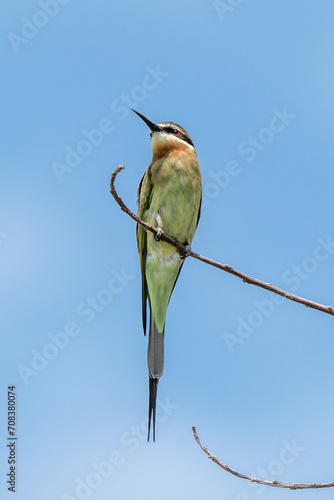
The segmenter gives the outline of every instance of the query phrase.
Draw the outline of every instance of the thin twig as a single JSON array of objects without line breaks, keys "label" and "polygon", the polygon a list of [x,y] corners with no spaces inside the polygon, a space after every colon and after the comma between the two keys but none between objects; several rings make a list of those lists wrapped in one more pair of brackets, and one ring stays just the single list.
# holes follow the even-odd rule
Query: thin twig
[{"label": "thin twig", "polygon": [[192,427],[193,434],[195,439],[201,448],[208,456],[211,460],[222,468],[226,471],[240,478],[248,480],[254,483],[275,487],[288,488],[292,490],[299,489],[305,489],[328,488],[334,486],[334,482],[326,483],[312,483],[308,484],[300,483],[291,483],[281,482],[276,480],[272,481],[251,477],[237,471],[231,468],[220,460],[214,455],[202,444],[196,431],[195,426]]},{"label": "thin twig", "polygon": [[[249,276],[233,268],[227,264],[223,264],[189,250],[183,245],[176,240],[163,233],[159,235],[161,240],[165,241],[178,249],[181,254],[189,256],[220,269],[241,279],[245,282],[262,288],[281,296],[287,299],[304,305],[305,306],[334,316],[334,308],[331,306],[326,306],[298,296],[277,287],[271,284]],[[141,220],[126,206],[121,198],[117,193],[114,184],[116,176],[119,172],[125,168],[123,165],[119,165],[113,172],[111,176],[110,187],[110,192],[122,210],[139,224],[149,231],[156,235],[159,232],[149,224]]]}]

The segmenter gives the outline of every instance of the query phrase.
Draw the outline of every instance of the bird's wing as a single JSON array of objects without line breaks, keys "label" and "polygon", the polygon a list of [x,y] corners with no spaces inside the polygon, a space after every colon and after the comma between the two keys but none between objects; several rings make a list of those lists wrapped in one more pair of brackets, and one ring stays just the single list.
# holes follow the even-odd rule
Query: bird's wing
[{"label": "bird's wing", "polygon": [[[142,287],[142,318],[144,334],[146,336],[146,306],[147,296],[146,267],[147,241],[147,232],[141,225],[137,224],[136,231],[137,243],[140,260]],[[150,165],[141,179],[138,189],[138,216],[141,220],[145,220],[145,214],[149,207],[152,194],[152,185],[150,171]]]},{"label": "bird's wing", "polygon": [[201,214],[202,197],[202,192],[201,194],[201,197],[199,205],[198,213],[197,217],[196,228],[197,228]]}]

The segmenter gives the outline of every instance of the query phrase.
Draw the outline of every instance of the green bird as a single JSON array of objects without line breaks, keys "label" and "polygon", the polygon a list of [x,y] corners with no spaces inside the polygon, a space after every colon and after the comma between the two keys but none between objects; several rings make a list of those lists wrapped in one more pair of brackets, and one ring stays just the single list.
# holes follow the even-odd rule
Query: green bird
[{"label": "green bird", "polygon": [[[173,122],[160,122],[155,124],[133,109],[133,111],[149,126],[153,157],[142,178],[138,190],[138,217],[158,230],[161,238],[162,232],[190,248],[199,219],[202,195],[201,176],[197,156],[192,140],[183,128]],[[150,312],[149,333],[147,357],[149,376],[149,394],[148,441],[150,436],[151,422],[153,416],[153,441],[155,441],[155,430],[157,387],[159,379],[163,375],[164,361],[164,335],[167,306],[185,258],[175,247],[163,241],[137,224],[136,232],[142,279],[142,315],[144,334],[146,336],[146,303],[148,298]]]}]

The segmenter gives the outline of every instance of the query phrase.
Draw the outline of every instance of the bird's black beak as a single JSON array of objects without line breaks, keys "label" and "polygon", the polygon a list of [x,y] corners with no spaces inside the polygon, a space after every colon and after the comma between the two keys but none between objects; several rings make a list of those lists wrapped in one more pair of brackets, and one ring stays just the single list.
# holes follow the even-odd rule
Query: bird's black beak
[{"label": "bird's black beak", "polygon": [[150,129],[153,132],[158,132],[162,130],[157,124],[155,124],[149,120],[141,114],[135,110],[134,109],[130,109],[139,116],[146,124]]}]

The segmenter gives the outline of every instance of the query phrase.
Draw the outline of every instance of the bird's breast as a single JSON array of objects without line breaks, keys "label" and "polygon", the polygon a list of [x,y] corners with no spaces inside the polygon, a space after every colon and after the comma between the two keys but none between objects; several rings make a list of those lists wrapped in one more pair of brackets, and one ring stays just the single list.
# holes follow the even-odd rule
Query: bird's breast
[{"label": "bird's breast", "polygon": [[160,160],[152,165],[151,174],[151,178],[153,186],[151,202],[147,214],[147,221],[155,227],[160,227],[170,236],[175,238],[182,243],[186,243],[190,244],[193,238],[196,226],[201,197],[201,178],[196,154],[173,153],[166,158]]}]

